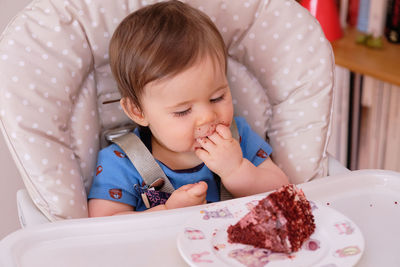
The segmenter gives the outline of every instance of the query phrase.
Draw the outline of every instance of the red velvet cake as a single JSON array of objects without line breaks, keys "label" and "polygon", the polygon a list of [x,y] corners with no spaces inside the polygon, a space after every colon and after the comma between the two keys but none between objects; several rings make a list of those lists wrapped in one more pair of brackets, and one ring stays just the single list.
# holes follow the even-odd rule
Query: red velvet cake
[{"label": "red velvet cake", "polygon": [[314,218],[311,209],[311,207],[302,190],[298,189],[294,184],[286,185],[259,201],[255,207],[234,225],[229,226],[228,231],[228,240],[232,243],[241,243],[255,246],[255,247],[268,249],[274,252],[289,253],[298,251],[301,247],[304,241],[308,239],[315,230]]}]

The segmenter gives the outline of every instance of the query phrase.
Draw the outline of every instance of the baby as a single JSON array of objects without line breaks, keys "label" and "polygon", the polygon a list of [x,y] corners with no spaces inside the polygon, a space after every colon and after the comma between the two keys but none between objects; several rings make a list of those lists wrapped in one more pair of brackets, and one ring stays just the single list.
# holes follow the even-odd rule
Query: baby
[{"label": "baby", "polygon": [[[97,169],[89,196],[89,216],[105,216],[138,212],[170,209],[191,206],[220,200],[217,174],[224,186],[235,198],[273,190],[288,183],[288,178],[273,162],[269,156],[272,151],[271,147],[253,131],[243,118],[233,118],[233,109],[232,98],[226,75],[227,63],[227,54],[224,42],[216,27],[206,14],[178,1],[168,1],[151,5],[138,10],[124,19],[115,31],[110,43],[110,65],[122,97],[120,103],[125,113],[139,126],[134,132],[145,144],[175,189],[166,202],[147,208],[140,195],[147,190],[142,178],[119,145],[113,144],[99,151]],[[235,119],[240,139],[233,139],[230,128]]]}]

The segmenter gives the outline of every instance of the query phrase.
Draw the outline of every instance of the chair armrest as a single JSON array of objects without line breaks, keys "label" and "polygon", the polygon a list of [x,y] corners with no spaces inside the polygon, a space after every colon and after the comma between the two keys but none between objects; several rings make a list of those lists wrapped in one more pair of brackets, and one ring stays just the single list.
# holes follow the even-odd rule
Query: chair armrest
[{"label": "chair armrest", "polygon": [[347,169],[343,164],[338,161],[338,160],[328,153],[328,176],[331,176],[343,174],[351,172],[351,170]]},{"label": "chair armrest", "polygon": [[26,189],[21,189],[17,191],[17,201],[18,215],[21,226],[22,227],[24,228],[28,226],[41,224],[50,222],[34,204]]}]

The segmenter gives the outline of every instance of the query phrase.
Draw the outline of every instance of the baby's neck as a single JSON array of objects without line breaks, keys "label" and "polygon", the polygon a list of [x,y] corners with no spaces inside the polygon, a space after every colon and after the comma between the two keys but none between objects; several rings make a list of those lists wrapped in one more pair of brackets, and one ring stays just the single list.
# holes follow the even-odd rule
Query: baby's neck
[{"label": "baby's neck", "polygon": [[172,170],[181,170],[194,168],[203,162],[198,158],[194,152],[180,152],[180,153],[172,151],[160,145],[157,141],[152,138],[152,156],[161,162]]}]

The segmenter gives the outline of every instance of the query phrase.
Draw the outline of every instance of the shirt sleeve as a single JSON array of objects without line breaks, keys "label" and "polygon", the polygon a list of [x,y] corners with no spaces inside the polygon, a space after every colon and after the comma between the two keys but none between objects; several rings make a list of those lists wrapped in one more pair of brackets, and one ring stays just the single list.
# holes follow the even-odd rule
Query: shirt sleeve
[{"label": "shirt sleeve", "polygon": [[272,147],[262,138],[255,132],[251,128],[244,118],[240,117],[235,117],[235,119],[239,133],[240,139],[240,143],[243,155],[243,157],[247,159],[251,162],[256,166],[257,166],[263,162],[269,157],[272,152]]},{"label": "shirt sleeve", "polygon": [[137,192],[134,188],[135,183],[141,185],[142,179],[126,155],[118,145],[113,144],[99,151],[97,163],[92,185],[87,199],[104,199],[124,203],[136,207],[138,203],[139,194]]}]

